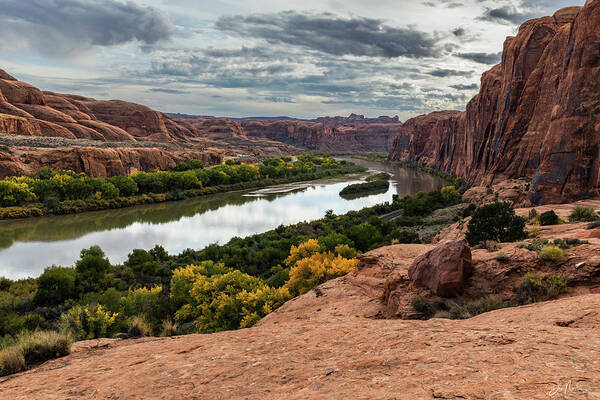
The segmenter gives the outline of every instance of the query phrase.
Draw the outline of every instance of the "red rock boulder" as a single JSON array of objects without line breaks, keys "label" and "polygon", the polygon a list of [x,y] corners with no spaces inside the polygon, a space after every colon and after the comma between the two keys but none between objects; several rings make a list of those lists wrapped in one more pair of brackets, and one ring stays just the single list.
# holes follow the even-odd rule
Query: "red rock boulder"
[{"label": "red rock boulder", "polygon": [[460,295],[463,291],[465,279],[471,275],[472,271],[472,258],[470,248],[465,240],[459,240],[457,241],[449,241],[422,255],[415,259],[409,269],[408,274],[410,279],[415,286],[424,287],[430,289],[434,294],[445,297],[450,297]]}]

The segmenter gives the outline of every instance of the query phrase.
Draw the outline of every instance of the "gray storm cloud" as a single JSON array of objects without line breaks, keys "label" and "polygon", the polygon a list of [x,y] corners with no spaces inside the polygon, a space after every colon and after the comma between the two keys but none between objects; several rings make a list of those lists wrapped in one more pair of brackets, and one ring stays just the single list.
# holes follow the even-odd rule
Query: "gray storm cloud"
[{"label": "gray storm cloud", "polygon": [[273,14],[256,14],[248,16],[230,16],[222,17],[215,23],[218,30],[242,37],[251,37],[263,39],[270,43],[285,44],[304,47],[334,55],[348,55],[392,58],[397,57],[419,58],[432,57],[440,57],[446,50],[441,44],[442,38],[435,34],[430,34],[411,28],[404,27],[398,28],[385,25],[383,20],[358,17],[350,18],[342,18],[330,13],[311,13],[287,11]]},{"label": "gray storm cloud", "polygon": [[[2,48],[9,48],[11,43],[28,46],[48,54],[60,56],[83,51],[95,46],[112,46],[138,40],[141,44],[150,45],[172,38],[175,28],[164,13],[156,9],[131,2],[123,2],[112,0],[1,0],[0,33],[3,38]],[[4,40],[13,37],[14,41]]]}]

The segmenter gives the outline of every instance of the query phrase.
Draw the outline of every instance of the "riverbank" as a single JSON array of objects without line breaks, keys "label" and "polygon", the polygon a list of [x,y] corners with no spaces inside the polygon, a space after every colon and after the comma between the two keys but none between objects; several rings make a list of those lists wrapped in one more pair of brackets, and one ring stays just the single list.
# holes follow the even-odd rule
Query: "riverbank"
[{"label": "riverbank", "polygon": [[[124,262],[112,264],[98,245],[83,249],[73,267],[48,267],[40,277],[20,280],[1,279],[0,284],[11,300],[0,305],[0,309],[7,317],[0,326],[0,336],[8,335],[0,345],[9,345],[19,332],[56,328],[58,324],[72,317],[75,338],[107,337],[125,332],[137,316],[144,315],[150,327],[149,334],[160,334],[163,321],[178,321],[178,333],[209,332],[250,326],[288,298],[304,293],[314,285],[346,272],[353,267],[355,255],[393,242],[419,243],[419,236],[411,228],[434,210],[454,204],[456,200],[444,198],[439,190],[416,198],[405,198],[337,215],[330,211],[325,213],[325,217],[276,228],[266,232],[245,237],[234,237],[225,244],[210,244],[200,250],[185,250],[176,255],[169,255],[161,245],[150,250],[132,249],[132,242],[127,242],[129,255]],[[218,312],[200,322],[199,307],[191,306],[196,300],[188,293],[195,280],[205,280],[209,286],[215,284],[215,291],[209,290],[200,302],[220,301],[221,284],[229,285],[228,294],[239,299],[224,308],[241,304],[256,309],[257,314],[231,318]],[[81,318],[105,318],[105,330],[96,332],[94,327],[77,325]],[[406,216],[385,223],[378,217],[400,208],[406,209]],[[308,266],[311,271],[308,279],[302,271]],[[246,298],[246,290],[256,297]]]},{"label": "riverbank", "polygon": [[[330,159],[321,159],[309,158],[306,162],[302,163],[301,168],[313,168],[310,172],[294,172],[291,176],[277,178],[265,177],[259,167],[251,165],[252,173],[245,181],[229,184],[222,184],[194,189],[185,189],[183,185],[190,181],[202,186],[197,174],[210,174],[209,179],[217,180],[214,176],[223,181],[227,176],[220,169],[216,171],[220,166],[206,170],[202,169],[178,172],[164,172],[170,174],[176,174],[180,177],[176,182],[186,181],[180,188],[172,187],[174,179],[170,178],[168,182],[151,182],[152,176],[161,173],[145,174],[149,179],[141,179],[136,182],[124,182],[138,186],[144,185],[151,187],[159,185],[173,189],[162,193],[156,193],[152,192],[128,196],[119,196],[112,198],[105,198],[97,192],[85,199],[59,201],[51,197],[45,202],[31,203],[25,206],[0,207],[0,220],[19,219],[49,215],[59,215],[74,214],[82,212],[124,208],[139,205],[159,203],[182,200],[216,194],[269,187],[276,185],[309,181],[365,172],[367,168],[345,161],[338,163]],[[37,182],[30,183],[30,178],[18,178],[13,181],[20,185],[31,183],[31,196],[40,197],[35,193]],[[115,183],[114,178],[105,179],[110,184]],[[315,160],[320,162],[319,167],[314,167]],[[56,174],[47,180],[56,180]],[[275,169],[274,165],[265,165],[269,168]],[[331,160],[326,164],[321,160]],[[289,168],[293,168],[292,163],[288,163]],[[286,164],[278,167],[286,169]],[[64,174],[69,178],[73,176]],[[9,184],[13,182],[4,180]],[[77,179],[82,177],[78,174]]]},{"label": "riverbank", "polygon": [[160,243],[169,254],[177,254],[188,248],[199,249],[214,243],[226,243],[234,237],[243,238],[274,229],[279,226],[320,219],[330,210],[339,215],[391,201],[395,195],[401,198],[435,190],[445,185],[443,179],[382,163],[357,160],[357,164],[373,171],[387,171],[393,176],[389,191],[349,200],[339,197],[339,191],[349,184],[361,182],[366,173],[342,175],[336,177],[198,197],[179,201],[174,201],[66,215],[2,221],[0,231],[0,274],[12,279],[19,279],[39,276],[47,265],[72,265],[77,260],[80,250],[95,245],[100,245],[112,263],[120,263],[126,260],[133,247],[147,250]]}]

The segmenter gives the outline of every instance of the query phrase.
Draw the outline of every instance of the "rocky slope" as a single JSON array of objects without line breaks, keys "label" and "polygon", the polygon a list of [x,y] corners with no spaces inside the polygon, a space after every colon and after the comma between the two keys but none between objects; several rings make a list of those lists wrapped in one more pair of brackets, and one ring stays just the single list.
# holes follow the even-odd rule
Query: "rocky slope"
[{"label": "rocky slope", "polygon": [[243,155],[249,160],[259,158],[293,153],[297,151],[294,147],[262,138],[247,138],[238,122],[226,119],[176,119],[141,105],[117,100],[101,101],[80,96],[46,92],[16,79],[0,69],[0,177],[34,173],[43,166],[48,166],[88,173],[92,176],[106,176],[174,167],[178,162],[190,159],[201,159],[208,163],[220,163],[224,157]]},{"label": "rocky slope", "polygon": [[[331,281],[288,303],[252,328],[215,334],[132,340],[102,340],[77,343],[71,356],[47,362],[33,370],[0,379],[0,393],[7,398],[106,399],[111,398],[244,399],[248,398],[279,399],[333,398],[338,399],[548,399],[550,393],[571,384],[566,398],[597,398],[600,394],[600,371],[597,360],[600,296],[597,288],[588,287],[581,295],[524,307],[498,310],[467,320],[432,319],[428,321],[381,319],[385,287],[390,277],[406,274],[413,259],[432,247],[427,245],[398,245],[376,250],[365,255],[356,271],[344,277]],[[473,254],[475,274],[502,272],[503,266],[496,266],[482,250]]]},{"label": "rocky slope", "polygon": [[584,7],[571,7],[560,10],[553,16],[528,21],[521,26],[517,35],[506,39],[501,63],[482,75],[480,93],[468,104],[465,112],[445,111],[417,117],[406,122],[395,141],[390,155],[392,159],[418,163],[438,168],[464,177],[474,184],[490,184],[510,178],[529,177],[532,181],[528,198],[537,203],[565,201],[600,194],[600,32],[600,0],[588,0]]},{"label": "rocky slope", "polygon": [[125,141],[129,142],[142,141],[163,142],[189,140],[203,137],[204,130],[193,126],[179,123],[166,115],[141,105],[117,100],[101,101],[80,96],[45,92],[26,83],[17,80],[4,71],[0,71],[0,133],[50,137],[60,137],[72,139],[88,139],[104,141]]}]

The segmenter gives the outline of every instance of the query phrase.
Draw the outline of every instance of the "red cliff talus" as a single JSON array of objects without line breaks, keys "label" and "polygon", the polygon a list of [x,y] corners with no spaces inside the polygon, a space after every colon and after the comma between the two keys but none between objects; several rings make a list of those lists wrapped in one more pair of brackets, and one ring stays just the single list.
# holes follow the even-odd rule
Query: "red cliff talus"
[{"label": "red cliff talus", "polygon": [[394,138],[400,131],[401,123],[370,123],[350,124],[339,126],[328,126],[319,122],[299,120],[281,120],[275,121],[253,120],[244,120],[241,125],[247,137],[261,137],[283,142],[312,150],[342,152],[389,152]]},{"label": "red cliff talus", "polygon": [[392,159],[425,164],[465,177],[473,184],[491,184],[508,178],[531,177],[532,181],[529,198],[536,203],[564,201],[600,194],[600,30],[600,0],[588,0],[584,7],[570,7],[559,11],[552,17],[545,17],[526,22],[521,26],[517,35],[506,39],[501,63],[482,75],[480,93],[468,104],[465,112],[448,111],[418,117],[406,122],[395,142],[390,155]]}]

